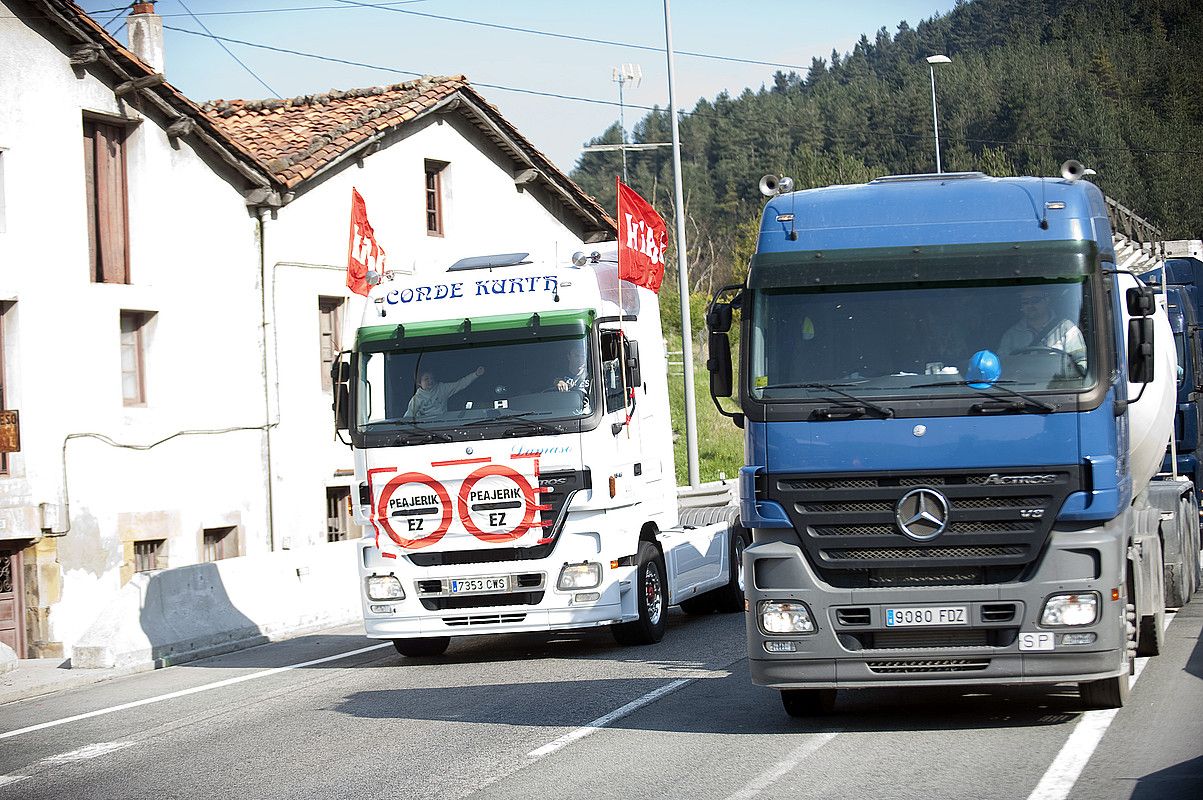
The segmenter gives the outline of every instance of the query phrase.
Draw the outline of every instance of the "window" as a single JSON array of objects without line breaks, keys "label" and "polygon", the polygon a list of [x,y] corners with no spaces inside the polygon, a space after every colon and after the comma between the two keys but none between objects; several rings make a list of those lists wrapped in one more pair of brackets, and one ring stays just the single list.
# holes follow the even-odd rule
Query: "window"
[{"label": "window", "polygon": [[[7,409],[8,396],[5,363],[6,365],[5,340],[4,332],[7,324],[6,315],[13,303],[0,303],[0,409]],[[0,475],[6,475],[9,471],[8,453],[0,453]]]},{"label": "window", "polygon": [[84,123],[84,155],[90,268],[93,282],[129,283],[127,197],[125,158],[125,128],[85,118]]},{"label": "window", "polygon": [[206,562],[212,562],[223,559],[234,557],[238,555],[236,527],[223,527],[222,528],[204,529],[202,539],[202,560]]},{"label": "window", "polygon": [[4,170],[5,152],[5,148],[0,148],[0,233],[4,233],[6,229],[5,187]]},{"label": "window", "polygon": [[150,315],[144,312],[122,311],[120,315],[120,330],[121,368],[123,403],[127,406],[136,406],[145,405],[146,400],[144,375],[145,361],[145,328]]},{"label": "window", "polygon": [[328,487],[326,491],[327,519],[327,542],[345,541],[349,538],[351,525],[350,508],[350,487]]},{"label": "window", "polygon": [[601,331],[602,379],[606,414],[625,408],[627,404],[625,378],[622,362],[623,352],[621,334],[616,331]]},{"label": "window", "polygon": [[441,162],[426,160],[425,165],[425,187],[426,229],[429,236],[442,236],[444,232],[443,225],[442,192],[443,174],[447,166],[446,162]]},{"label": "window", "polygon": [[166,568],[164,553],[166,541],[162,539],[137,541],[133,543],[134,550],[135,572],[146,572]]},{"label": "window", "polygon": [[321,385],[324,390],[330,390],[332,386],[331,369],[341,348],[340,335],[342,311],[344,298],[318,297],[319,314]]}]

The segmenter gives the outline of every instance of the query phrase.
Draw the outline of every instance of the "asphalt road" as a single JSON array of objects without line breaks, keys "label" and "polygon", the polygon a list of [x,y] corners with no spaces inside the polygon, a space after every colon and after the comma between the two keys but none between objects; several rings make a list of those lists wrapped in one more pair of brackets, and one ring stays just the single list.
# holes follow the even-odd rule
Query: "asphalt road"
[{"label": "asphalt road", "polygon": [[647,798],[969,798],[1158,798],[1203,797],[1203,596],[1171,621],[1165,653],[1143,665],[1128,707],[1119,712],[1083,712],[1072,686],[1045,689],[1012,687],[978,691],[895,689],[840,693],[838,713],[818,721],[786,717],[776,692],[750,685],[740,615],[685,616],[674,610],[666,638],[660,645],[621,649],[604,630],[560,635],[489,636],[457,641],[441,659],[409,660],[348,628],[0,706],[0,798],[246,797],[251,798]]}]

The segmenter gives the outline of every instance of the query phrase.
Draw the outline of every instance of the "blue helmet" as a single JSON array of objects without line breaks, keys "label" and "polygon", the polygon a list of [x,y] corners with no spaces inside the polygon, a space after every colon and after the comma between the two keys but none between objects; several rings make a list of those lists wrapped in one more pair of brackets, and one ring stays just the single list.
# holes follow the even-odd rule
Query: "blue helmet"
[{"label": "blue helmet", "polygon": [[975,389],[987,389],[1002,376],[1002,367],[999,357],[993,352],[989,350],[980,350],[972,355],[969,360],[966,372],[967,385]]}]

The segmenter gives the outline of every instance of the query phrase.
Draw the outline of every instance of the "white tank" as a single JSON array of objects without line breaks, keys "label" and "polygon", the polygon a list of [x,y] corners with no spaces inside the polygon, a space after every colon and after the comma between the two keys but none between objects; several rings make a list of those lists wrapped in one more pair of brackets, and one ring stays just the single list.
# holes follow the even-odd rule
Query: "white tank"
[{"label": "white tank", "polygon": [[[1159,293],[1156,312],[1153,317],[1154,324],[1155,364],[1153,381],[1146,385],[1128,383],[1128,396],[1131,401],[1143,391],[1138,402],[1128,404],[1127,414],[1129,425],[1129,462],[1134,494],[1141,492],[1159,471],[1173,430],[1177,388],[1177,357],[1173,334],[1164,305],[1164,295]],[[1123,298],[1127,289],[1142,284],[1137,278],[1125,273],[1119,273],[1117,281]],[[1125,306],[1123,321],[1125,345],[1125,360],[1129,316]]]}]

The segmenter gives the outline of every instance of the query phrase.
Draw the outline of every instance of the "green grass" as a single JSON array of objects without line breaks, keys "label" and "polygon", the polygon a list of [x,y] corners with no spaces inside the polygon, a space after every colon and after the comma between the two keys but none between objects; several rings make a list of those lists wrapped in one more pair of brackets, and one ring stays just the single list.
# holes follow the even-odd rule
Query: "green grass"
[{"label": "green grass", "polygon": [[[732,421],[718,412],[709,393],[709,373],[699,362],[699,355],[695,349],[694,380],[698,451],[699,477],[702,482],[718,480],[723,472],[728,480],[735,480],[743,463],[743,431],[735,426]],[[680,366],[670,366],[668,378],[670,407],[674,437],[675,472],[678,485],[688,485],[687,443],[685,426],[684,377],[680,372]],[[680,353],[681,347],[680,337],[666,330],[667,349]],[[728,403],[724,408],[735,409],[734,404]],[[679,361],[680,355],[669,357]]]}]

